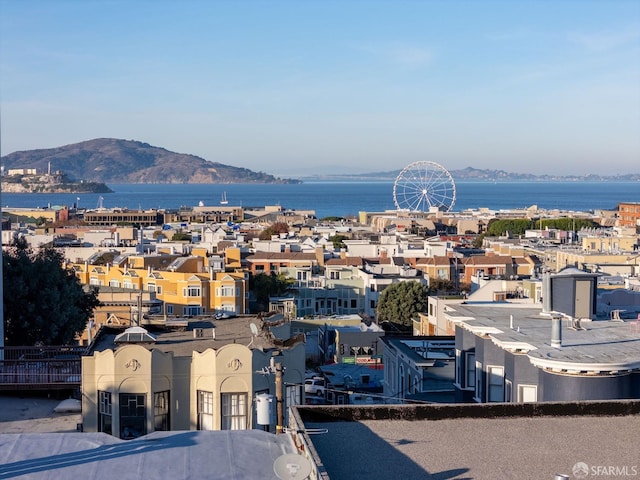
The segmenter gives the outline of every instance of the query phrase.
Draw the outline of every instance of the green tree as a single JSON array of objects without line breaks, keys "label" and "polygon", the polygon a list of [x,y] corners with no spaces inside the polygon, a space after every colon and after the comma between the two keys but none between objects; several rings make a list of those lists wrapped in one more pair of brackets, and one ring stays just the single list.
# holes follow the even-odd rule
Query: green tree
[{"label": "green tree", "polygon": [[3,255],[5,344],[10,346],[53,345],[73,344],[76,335],[84,330],[96,307],[100,305],[95,287],[86,292],[74,273],[63,269],[63,255],[51,248],[41,249],[34,253],[24,239],[18,239]]},{"label": "green tree", "polygon": [[349,237],[339,234],[337,234],[330,237],[329,236],[329,241],[331,241],[335,250],[336,249],[346,248],[346,246],[343,241],[349,238]]},{"label": "green tree", "polygon": [[293,284],[296,282],[282,273],[278,274],[271,272],[270,274],[260,273],[250,278],[250,291],[254,294],[257,303],[256,307],[258,311],[266,311],[269,303],[269,297],[280,296],[290,292],[294,291]]},{"label": "green tree", "polygon": [[385,320],[409,328],[412,324],[412,320],[418,312],[426,312],[429,292],[429,288],[417,281],[402,281],[386,287],[380,295],[376,311],[378,322]]},{"label": "green tree", "polygon": [[191,241],[192,239],[191,235],[187,233],[181,232],[175,232],[172,237],[171,241]]}]

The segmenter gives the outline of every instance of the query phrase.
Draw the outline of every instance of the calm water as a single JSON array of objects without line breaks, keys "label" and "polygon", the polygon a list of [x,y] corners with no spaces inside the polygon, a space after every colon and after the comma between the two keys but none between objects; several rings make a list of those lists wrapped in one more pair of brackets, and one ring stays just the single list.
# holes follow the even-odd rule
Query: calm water
[{"label": "calm water", "polygon": [[[314,209],[318,217],[355,215],[360,211],[381,211],[395,208],[393,198],[393,182],[310,182],[295,185],[230,184],[212,185],[109,184],[114,193],[107,194],[20,194],[2,193],[1,205],[13,207],[34,207],[52,205],[72,205],[78,200],[80,208],[96,208],[99,204],[99,197],[103,196],[102,205],[106,208],[117,207],[140,208],[176,208],[182,206],[194,206],[202,202],[206,205],[218,205],[224,192],[230,205],[254,206],[277,205],[297,210]],[[481,182],[457,182],[455,210],[485,207],[496,210],[528,207],[534,204],[547,209],[555,208],[578,211],[617,208],[618,202],[640,202],[640,182],[501,182],[497,183]]]}]

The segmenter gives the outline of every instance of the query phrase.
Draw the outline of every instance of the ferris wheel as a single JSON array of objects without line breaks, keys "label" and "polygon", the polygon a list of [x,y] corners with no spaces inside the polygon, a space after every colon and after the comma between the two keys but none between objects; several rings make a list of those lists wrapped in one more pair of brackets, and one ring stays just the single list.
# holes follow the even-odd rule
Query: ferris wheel
[{"label": "ferris wheel", "polygon": [[449,211],[453,208],[456,198],[455,182],[449,172],[439,164],[428,161],[419,161],[406,166],[400,173],[394,182],[393,195],[395,205],[398,210],[421,211],[429,211],[432,207],[436,207],[440,210]]}]

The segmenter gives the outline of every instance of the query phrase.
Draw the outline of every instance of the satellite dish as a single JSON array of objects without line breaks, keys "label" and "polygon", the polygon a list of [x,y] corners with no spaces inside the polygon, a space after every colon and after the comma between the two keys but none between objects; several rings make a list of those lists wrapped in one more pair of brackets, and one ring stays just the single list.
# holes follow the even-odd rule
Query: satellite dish
[{"label": "satellite dish", "polygon": [[258,329],[256,325],[254,323],[250,323],[250,328],[252,335],[257,336],[259,335]]},{"label": "satellite dish", "polygon": [[311,463],[307,458],[297,454],[284,454],[277,458],[274,463],[274,471],[279,479],[303,480],[309,476],[311,472]]}]

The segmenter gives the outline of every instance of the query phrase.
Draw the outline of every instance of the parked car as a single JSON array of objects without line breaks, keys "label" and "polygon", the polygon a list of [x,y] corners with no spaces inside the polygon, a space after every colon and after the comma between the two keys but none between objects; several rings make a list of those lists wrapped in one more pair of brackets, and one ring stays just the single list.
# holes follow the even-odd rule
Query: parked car
[{"label": "parked car", "polygon": [[325,380],[321,377],[313,377],[305,380],[305,394],[314,394],[319,396],[324,395],[325,391]]}]

